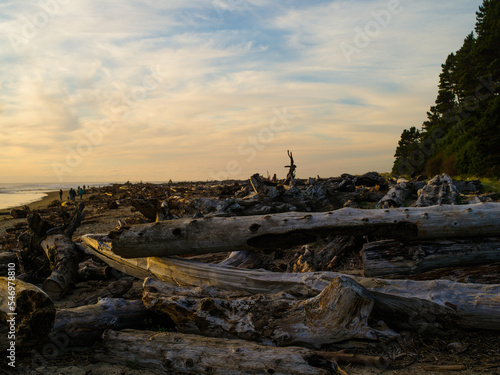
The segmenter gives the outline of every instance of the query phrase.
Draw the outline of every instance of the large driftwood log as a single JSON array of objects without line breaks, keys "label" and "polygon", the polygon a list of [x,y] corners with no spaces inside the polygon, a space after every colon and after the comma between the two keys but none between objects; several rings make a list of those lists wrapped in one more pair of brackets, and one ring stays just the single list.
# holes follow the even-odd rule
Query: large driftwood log
[{"label": "large driftwood log", "polygon": [[377,204],[377,208],[393,208],[402,207],[407,198],[410,196],[413,191],[414,187],[413,183],[409,181],[401,181],[396,185],[392,187],[386,194]]},{"label": "large driftwood log", "polygon": [[424,207],[443,204],[454,205],[458,204],[458,199],[460,195],[459,191],[455,186],[450,176],[446,174],[436,176],[428,182],[426,186],[421,189],[418,193],[419,195],[417,200],[414,205],[416,207]]},{"label": "large driftwood log", "polygon": [[103,332],[107,329],[142,328],[146,317],[147,311],[141,300],[135,300],[129,301],[119,298],[104,298],[99,300],[97,304],[83,306],[75,308],[59,309],[56,314],[54,326],[51,333],[52,337],[59,341],[64,340],[65,346],[84,346],[91,345],[95,342],[101,339]]},{"label": "large driftwood log", "polygon": [[[449,323],[460,326],[500,330],[500,285],[464,284],[443,280],[423,281],[401,280],[388,280],[355,276],[348,276],[372,292],[375,300],[374,313],[384,316],[393,316],[395,321],[407,320],[405,324],[414,327],[436,322],[445,324]],[[144,273],[176,285],[193,286],[213,286],[225,289],[247,291],[251,293],[274,293],[287,290],[291,293],[307,296],[314,296],[321,292],[334,278],[345,275],[334,272],[288,273],[273,272],[262,270],[248,270],[202,263],[179,258],[152,258],[141,258],[141,264],[145,264]],[[121,258],[111,251],[110,244],[105,242],[105,235],[83,236],[90,250],[97,254],[104,253],[101,259],[113,258],[114,263],[127,262],[131,260]]]},{"label": "large driftwood log", "polygon": [[16,342],[26,345],[35,343],[39,340],[47,337],[53,327],[56,310],[53,302],[46,293],[33,285],[20,280],[16,280],[0,277],[0,321],[6,324],[10,333],[14,333]]},{"label": "large driftwood log", "polygon": [[481,241],[465,240],[422,242],[415,242],[405,243],[393,240],[378,241],[365,244],[361,252],[363,261],[364,275],[370,277],[379,277],[389,275],[413,275],[437,268],[459,266],[469,266],[500,262],[500,239],[482,239]]},{"label": "large driftwood log", "polygon": [[143,303],[150,310],[167,314],[175,322],[178,332],[200,334],[213,337],[222,337],[246,339],[254,341],[269,342],[280,346],[297,345],[318,348],[324,345],[354,339],[374,340],[397,336],[392,330],[378,330],[369,326],[368,322],[374,303],[371,293],[350,278],[344,276],[334,279],[318,296],[305,300],[298,300],[286,292],[275,294],[257,295],[242,297],[227,296],[227,292],[211,288],[199,290],[193,293],[191,289],[179,287],[153,279],[146,279],[143,288]]},{"label": "large driftwood log", "polygon": [[52,235],[46,238],[41,244],[50,262],[52,273],[45,281],[42,288],[53,300],[59,300],[69,289],[72,283],[77,280],[78,272],[78,256],[75,245],[71,239],[65,235],[61,234],[57,235]]},{"label": "large driftwood log", "polygon": [[97,360],[106,362],[123,364],[128,363],[141,367],[160,370],[170,373],[179,374],[209,374],[213,375],[266,374],[284,375],[295,374],[305,374],[309,375],[318,374],[325,375],[337,373],[337,367],[335,363],[325,359],[311,350],[295,347],[278,348],[270,346],[266,346],[242,340],[211,338],[196,335],[162,332],[140,331],[127,329],[118,332],[109,330],[103,334],[104,350],[96,355]]},{"label": "large driftwood log", "polygon": [[385,238],[417,239],[422,240],[455,237],[479,237],[500,235],[500,203],[482,203],[468,206],[440,206],[428,207],[366,210],[346,208],[326,213],[285,213],[262,216],[236,217],[207,217],[200,219],[182,219],[134,226],[114,235],[112,240],[113,250],[118,255],[128,258],[153,256],[190,255],[217,252],[226,252],[267,248],[285,248],[315,241],[319,237],[338,234],[376,235]]}]

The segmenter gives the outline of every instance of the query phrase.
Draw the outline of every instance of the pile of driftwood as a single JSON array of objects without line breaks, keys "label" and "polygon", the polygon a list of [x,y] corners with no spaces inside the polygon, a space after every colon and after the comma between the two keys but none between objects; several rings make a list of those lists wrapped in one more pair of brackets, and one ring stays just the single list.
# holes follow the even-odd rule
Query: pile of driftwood
[{"label": "pile of driftwood", "polygon": [[[347,207],[326,212],[287,212],[248,216],[213,215],[171,220],[167,205],[155,205],[155,222],[137,225],[122,225],[110,234],[89,234],[74,243],[71,236],[82,217],[82,205],[63,228],[50,228],[36,216],[29,219],[33,231],[32,246],[41,245],[50,261],[52,272],[41,290],[28,283],[17,282],[17,336],[24,342],[64,339],[67,347],[84,345],[103,338],[103,347],[95,358],[105,362],[123,363],[175,373],[238,374],[242,373],[297,374],[334,374],[340,371],[337,362],[361,362],[368,365],[387,366],[391,360],[386,358],[357,356],[324,350],[328,345],[362,340],[381,341],[395,339],[401,330],[429,330],[453,327],[500,330],[500,284],[468,284],[445,280],[413,281],[400,278],[443,267],[490,264],[500,261],[500,203],[478,203],[466,205],[446,204],[364,210]],[[364,243],[361,253],[364,276],[358,276],[329,272],[284,273],[234,267],[227,264],[240,264],[260,250],[286,249],[335,234],[365,236],[375,240]],[[83,306],[56,310],[52,301],[63,296],[77,277],[107,278],[109,267],[143,280],[142,300],[126,300],[119,298],[103,298]],[[409,182],[400,181],[380,204],[381,208],[401,206]],[[451,197],[454,191],[444,175],[436,184],[450,188],[423,188],[419,195],[434,203],[432,196]],[[185,258],[189,255],[219,253],[226,252],[239,262],[205,263]],[[152,316],[169,326],[173,332],[145,331],[143,322]],[[281,187],[262,184],[253,175],[252,187],[258,195]],[[107,268],[90,261],[78,268],[78,254],[88,254],[106,263]],[[0,318],[7,319],[8,306],[0,303]],[[131,279],[124,278],[112,286],[118,290]],[[298,196],[292,183],[286,194]],[[0,284],[4,289],[8,279],[2,278]]]}]

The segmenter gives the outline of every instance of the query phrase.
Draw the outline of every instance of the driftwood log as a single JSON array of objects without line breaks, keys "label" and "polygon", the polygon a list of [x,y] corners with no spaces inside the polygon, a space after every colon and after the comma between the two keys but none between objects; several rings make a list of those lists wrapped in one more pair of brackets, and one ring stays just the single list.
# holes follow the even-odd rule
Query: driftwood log
[{"label": "driftwood log", "polygon": [[[387,322],[388,315],[396,322],[404,322],[403,326],[414,327],[423,327],[427,324],[439,323],[469,327],[500,330],[500,285],[465,284],[444,280],[423,281],[401,280],[390,280],[352,276],[348,276],[373,293],[375,303],[373,312]],[[213,286],[225,289],[245,291],[252,293],[275,293],[286,290],[291,293],[309,297],[315,296],[328,286],[333,279],[345,275],[334,272],[282,273],[259,270],[250,270],[219,266],[190,260],[174,258],[150,258],[135,259],[144,266],[143,273],[176,285],[191,286]],[[106,236],[89,235],[82,237],[90,250],[103,259],[114,259],[109,264],[127,264],[132,260],[121,258],[112,252],[110,243],[105,242]],[[130,267],[131,271],[136,273],[136,268]]]},{"label": "driftwood log", "polygon": [[69,289],[72,283],[77,280],[78,272],[78,256],[75,245],[70,238],[62,234],[48,236],[41,244],[50,262],[52,273],[45,281],[42,288],[53,300],[59,300]]},{"label": "driftwood log", "polygon": [[413,183],[409,181],[402,181],[390,188],[390,189],[386,194],[377,204],[377,208],[385,208],[383,209],[402,207],[406,201],[413,191],[414,187]]},{"label": "driftwood log", "polygon": [[363,261],[364,275],[368,277],[379,277],[388,275],[399,276],[419,274],[437,268],[459,266],[469,266],[500,262],[500,239],[490,239],[476,240],[444,240],[429,242],[412,242],[406,243],[393,240],[376,241],[364,244],[361,254]]},{"label": "driftwood log", "polygon": [[242,340],[202,337],[204,336],[177,333],[142,331],[126,329],[118,332],[109,330],[103,334],[104,350],[96,355],[97,360],[110,363],[127,363],[139,367],[161,370],[167,373],[182,374],[206,374],[217,375],[264,374],[287,375],[291,374],[324,375],[337,374],[337,365],[333,362],[322,357],[315,352],[305,348],[292,347],[280,348],[258,344]]},{"label": "driftwood log", "polygon": [[416,207],[424,207],[443,204],[452,205],[456,205],[460,196],[459,192],[450,176],[446,174],[436,176],[429,181],[425,187],[418,191],[419,196],[414,205]]},{"label": "driftwood log", "polygon": [[107,329],[112,329],[137,328],[142,327],[147,311],[140,300],[134,300],[130,301],[119,298],[104,298],[99,300],[97,304],[58,310],[55,316],[55,321],[51,336],[60,341],[64,340],[66,346],[88,346],[101,339],[103,332]]},{"label": "driftwood log", "polygon": [[354,339],[378,340],[382,338],[395,337],[396,333],[388,329],[378,330],[369,326],[368,322],[374,303],[371,293],[350,278],[344,276],[333,279],[330,283],[318,296],[303,300],[299,300],[285,292],[274,294],[262,294],[245,297],[235,297],[220,289],[209,288],[193,290],[189,288],[178,287],[155,279],[146,279],[143,288],[143,303],[150,310],[167,314],[174,321],[178,332],[200,334],[212,337],[238,338],[284,346],[295,345],[319,348],[323,345]]},{"label": "driftwood log", "polygon": [[46,293],[34,285],[18,280],[10,280],[4,277],[0,277],[0,321],[8,326],[9,335],[13,333],[17,342],[25,345],[34,344],[38,341],[48,336],[53,326],[56,312],[53,302]]},{"label": "driftwood log", "polygon": [[98,264],[91,259],[88,259],[78,265],[78,278],[83,281],[92,280],[104,280],[109,279],[112,275],[112,268],[108,266],[102,266]]},{"label": "driftwood log", "polygon": [[366,210],[347,208],[325,213],[285,213],[260,216],[234,217],[207,217],[200,219],[181,219],[134,226],[114,235],[112,241],[112,249],[116,254],[126,258],[155,256],[190,255],[217,252],[226,252],[270,248],[285,248],[316,241],[318,237],[340,234],[347,235],[374,235],[388,239],[437,239],[453,237],[479,237],[500,235],[500,203],[482,203],[473,205],[459,206],[442,206],[407,208]]}]

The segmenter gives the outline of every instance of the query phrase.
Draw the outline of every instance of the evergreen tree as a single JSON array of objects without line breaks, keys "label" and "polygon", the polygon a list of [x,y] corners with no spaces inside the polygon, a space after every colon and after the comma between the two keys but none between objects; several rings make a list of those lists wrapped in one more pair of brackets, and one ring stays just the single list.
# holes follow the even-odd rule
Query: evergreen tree
[{"label": "evergreen tree", "polygon": [[498,175],[500,171],[500,18],[500,0],[484,0],[477,13],[477,22],[475,28],[476,36],[472,33],[466,37],[461,48],[447,57],[439,77],[438,93],[435,103],[427,113],[427,120],[423,123],[421,132],[414,128],[403,131],[396,151],[393,172],[401,174],[415,172],[419,173],[426,171],[430,174],[444,172],[455,174],[478,175]]}]

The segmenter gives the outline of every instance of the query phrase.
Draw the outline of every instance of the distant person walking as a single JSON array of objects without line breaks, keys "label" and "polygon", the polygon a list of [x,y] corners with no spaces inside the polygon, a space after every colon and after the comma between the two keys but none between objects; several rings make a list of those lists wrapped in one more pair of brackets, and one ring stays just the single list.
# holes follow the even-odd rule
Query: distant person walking
[{"label": "distant person walking", "polygon": [[84,192],[83,188],[80,188],[78,191],[79,196],[80,194],[80,198],[82,201]]},{"label": "distant person walking", "polygon": [[76,201],[75,200],[76,196],[76,192],[72,187],[69,192],[70,200]]},{"label": "distant person walking", "polygon": [[61,188],[59,191],[60,201],[62,201],[63,191]]}]

